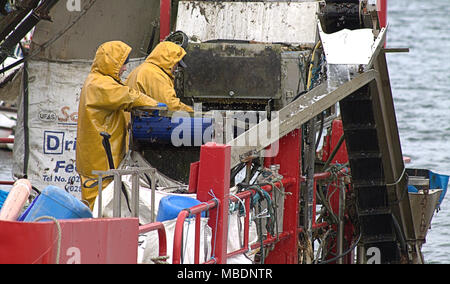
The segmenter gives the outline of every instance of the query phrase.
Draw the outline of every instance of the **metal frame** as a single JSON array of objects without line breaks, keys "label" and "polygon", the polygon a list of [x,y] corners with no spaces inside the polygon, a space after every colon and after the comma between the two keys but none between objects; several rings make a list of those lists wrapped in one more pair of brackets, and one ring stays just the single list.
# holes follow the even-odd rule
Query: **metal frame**
[{"label": "metal frame", "polygon": [[[311,119],[370,82],[376,79],[376,70],[369,70],[356,76],[355,78],[329,93],[328,86],[326,81],[288,105],[279,111],[278,117],[270,122],[266,120],[250,129],[229,143],[231,145],[256,145],[258,146],[232,146],[231,153],[231,168],[240,163],[242,157],[253,152],[259,152],[263,150],[302,125]],[[263,127],[267,129],[279,129],[279,135],[270,139],[267,143],[261,144],[260,141],[251,141],[247,144],[245,142],[247,138],[258,137],[258,132],[264,130]],[[279,124],[276,126],[272,125]]]},{"label": "metal frame", "polygon": [[152,202],[151,207],[151,218],[152,222],[156,222],[156,217],[154,213],[155,203],[156,179],[155,174],[157,169],[151,168],[133,168],[129,169],[116,169],[105,171],[93,171],[92,173],[98,176],[98,217],[102,216],[102,188],[103,178],[107,176],[114,176],[114,187],[113,210],[113,218],[121,218],[121,212],[122,176],[127,175],[132,175],[132,181],[131,212],[133,217],[139,217],[139,178],[140,174],[150,174]]}]

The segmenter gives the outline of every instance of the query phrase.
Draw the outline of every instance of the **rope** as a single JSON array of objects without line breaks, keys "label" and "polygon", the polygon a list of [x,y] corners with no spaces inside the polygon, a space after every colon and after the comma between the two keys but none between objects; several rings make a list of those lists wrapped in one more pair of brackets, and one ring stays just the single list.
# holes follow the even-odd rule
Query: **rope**
[{"label": "rope", "polygon": [[362,233],[360,233],[358,238],[352,246],[346,251],[340,255],[337,256],[331,259],[317,263],[320,264],[327,264],[335,261],[345,256],[353,250],[359,243],[361,239],[362,235]]},{"label": "rope", "polygon": [[[214,244],[212,254],[211,260],[212,258],[216,264],[217,262],[217,261],[215,257],[216,244],[217,240],[217,232],[218,218],[219,214],[218,213],[216,214],[216,218],[215,229],[216,227],[214,234]],[[216,202],[217,206],[217,212],[218,212],[220,207],[220,203],[218,198],[215,195],[213,191],[213,189],[211,189],[209,193],[210,196],[212,196],[214,201]]]},{"label": "rope", "polygon": [[[235,197],[242,206],[243,212],[245,212],[241,216],[245,217],[247,216],[246,213],[245,204],[243,200],[241,199],[236,195],[232,193],[229,194],[234,197]],[[235,203],[230,200],[230,208],[229,210],[231,215],[236,209],[234,206]]]},{"label": "rope", "polygon": [[406,172],[406,168],[405,166],[401,175],[398,179],[398,180],[393,183],[389,184],[386,184],[386,186],[394,186],[398,184],[403,178]]},{"label": "rope", "polygon": [[318,263],[319,259],[319,257],[321,253],[326,242],[326,238],[327,239],[329,234],[330,234],[332,230],[331,229],[327,230],[327,231],[322,238],[321,242],[316,254],[316,258],[314,262],[316,264]]},{"label": "rope", "polygon": [[[34,220],[33,222],[38,222],[42,220],[49,220],[53,221],[56,225],[58,234],[57,241],[58,242],[57,247],[57,252],[55,264],[59,264],[60,255],[61,247],[62,233],[60,225],[57,219],[53,217],[49,216],[43,216]],[[53,243],[52,246],[43,253],[34,263],[36,262],[44,256],[53,246]]]},{"label": "rope", "polygon": [[169,256],[160,256],[158,257],[152,258],[151,261],[152,261],[156,264],[169,264],[167,260],[169,259]]}]

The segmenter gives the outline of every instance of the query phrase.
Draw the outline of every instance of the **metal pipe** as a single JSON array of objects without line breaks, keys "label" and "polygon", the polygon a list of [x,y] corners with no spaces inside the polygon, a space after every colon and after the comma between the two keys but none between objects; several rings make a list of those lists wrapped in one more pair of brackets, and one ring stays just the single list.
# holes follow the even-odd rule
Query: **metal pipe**
[{"label": "metal pipe", "polygon": [[120,174],[115,172],[114,175],[114,185],[113,213],[113,217],[116,218],[120,218],[121,216],[121,191],[122,183]]},{"label": "metal pipe", "polygon": [[[344,250],[344,244],[345,218],[345,185],[343,180],[342,178],[338,180],[340,184],[339,187],[339,219],[338,234],[337,245],[338,245],[337,249],[337,253],[338,255],[342,255]],[[343,264],[343,259],[342,257],[337,260],[338,265],[339,264]]]},{"label": "metal pipe", "polygon": [[14,142],[14,138],[0,138],[0,144],[13,144]]},{"label": "metal pipe", "polygon": [[358,245],[357,248],[357,256],[356,258],[357,264],[364,264],[365,262],[365,249],[363,245]]},{"label": "metal pipe", "polygon": [[167,241],[165,228],[163,224],[159,222],[154,222],[156,223],[152,223],[145,225],[139,227],[139,234],[142,234],[157,230],[158,231],[159,241],[159,256],[166,256],[167,254]]},{"label": "metal pipe", "polygon": [[160,41],[162,41],[170,34],[171,22],[171,0],[161,0],[160,3]]},{"label": "metal pipe", "polygon": [[102,218],[102,196],[103,180],[103,176],[101,175],[99,175],[98,182],[98,218]]},{"label": "metal pipe", "polygon": [[[172,264],[181,264],[181,257],[183,237],[184,222],[189,216],[202,214],[200,213],[216,208],[218,204],[213,200],[204,202],[191,208],[181,211],[177,218],[174,234]],[[238,199],[234,196],[229,196],[229,200],[236,202],[239,198],[242,200],[246,200],[245,205],[247,214],[245,218],[244,233],[244,247],[234,252],[228,253],[227,256],[228,257],[247,252],[248,250],[249,237],[250,215],[249,213],[250,209],[250,198],[257,192],[251,189],[237,194]],[[284,239],[292,235],[292,232],[288,233],[284,232],[277,236],[264,240],[264,245],[272,243],[278,240]],[[195,248],[194,261],[196,261],[200,242],[197,239],[200,231],[200,227],[196,225],[195,238]],[[296,180],[293,178],[286,178],[282,180],[282,185],[287,186],[292,185]],[[262,187],[262,189],[268,192],[272,191],[273,189],[272,185],[267,185]],[[214,260],[205,261],[205,264],[214,263]],[[277,182],[274,186],[281,186],[281,182]],[[257,243],[255,248],[259,246]]]},{"label": "metal pipe", "polygon": [[155,212],[156,200],[155,202],[156,195],[155,197],[156,191],[156,182],[157,184],[156,175],[156,170],[154,169],[151,174],[150,176],[151,188],[151,196],[152,200],[151,204],[152,208],[151,213],[151,218],[152,222],[155,222],[156,220]]},{"label": "metal pipe", "polygon": [[194,243],[195,247],[194,252],[194,264],[199,264],[200,260],[200,239],[201,221],[201,214],[197,214],[196,216],[195,231],[195,239]]},{"label": "metal pipe", "polygon": [[[139,175],[136,173],[135,172],[132,176],[132,216],[135,217],[139,218]],[[153,207],[152,205],[151,211],[153,214]],[[152,218],[152,222],[154,221]]]},{"label": "metal pipe", "polygon": [[315,148],[315,139],[316,133],[315,129],[316,119],[314,118],[308,122],[307,127],[307,139],[305,152],[306,156],[306,190],[305,194],[306,208],[304,224],[305,226],[307,235],[310,240],[312,239],[313,210],[314,200],[314,177],[315,155],[316,157]]}]

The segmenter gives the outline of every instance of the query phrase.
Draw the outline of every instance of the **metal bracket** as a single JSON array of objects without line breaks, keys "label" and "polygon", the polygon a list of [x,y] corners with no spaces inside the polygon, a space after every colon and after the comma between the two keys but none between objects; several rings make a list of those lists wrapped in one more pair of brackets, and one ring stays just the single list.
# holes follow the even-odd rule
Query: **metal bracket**
[{"label": "metal bracket", "polygon": [[112,175],[114,177],[113,218],[121,218],[121,196],[122,176],[128,175],[132,175],[132,185],[131,212],[133,217],[139,218],[139,176],[142,174],[150,174],[152,203],[151,206],[151,218],[152,222],[156,222],[156,217],[154,213],[155,203],[156,179],[155,174],[157,169],[151,168],[137,168],[121,169],[117,169],[105,171],[93,171],[92,173],[98,176],[98,216],[101,217],[102,215],[102,185],[103,177]]}]

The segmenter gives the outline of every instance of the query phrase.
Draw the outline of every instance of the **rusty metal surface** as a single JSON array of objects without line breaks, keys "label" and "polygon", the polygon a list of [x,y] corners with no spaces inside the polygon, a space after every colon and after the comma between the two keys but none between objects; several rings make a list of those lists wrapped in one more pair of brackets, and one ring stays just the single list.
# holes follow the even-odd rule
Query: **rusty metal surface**
[{"label": "rusty metal surface", "polygon": [[281,45],[245,44],[209,43],[202,44],[195,44],[188,46],[187,55],[185,61],[188,67],[184,75],[184,97],[204,98],[251,99],[277,99],[281,97]]}]

